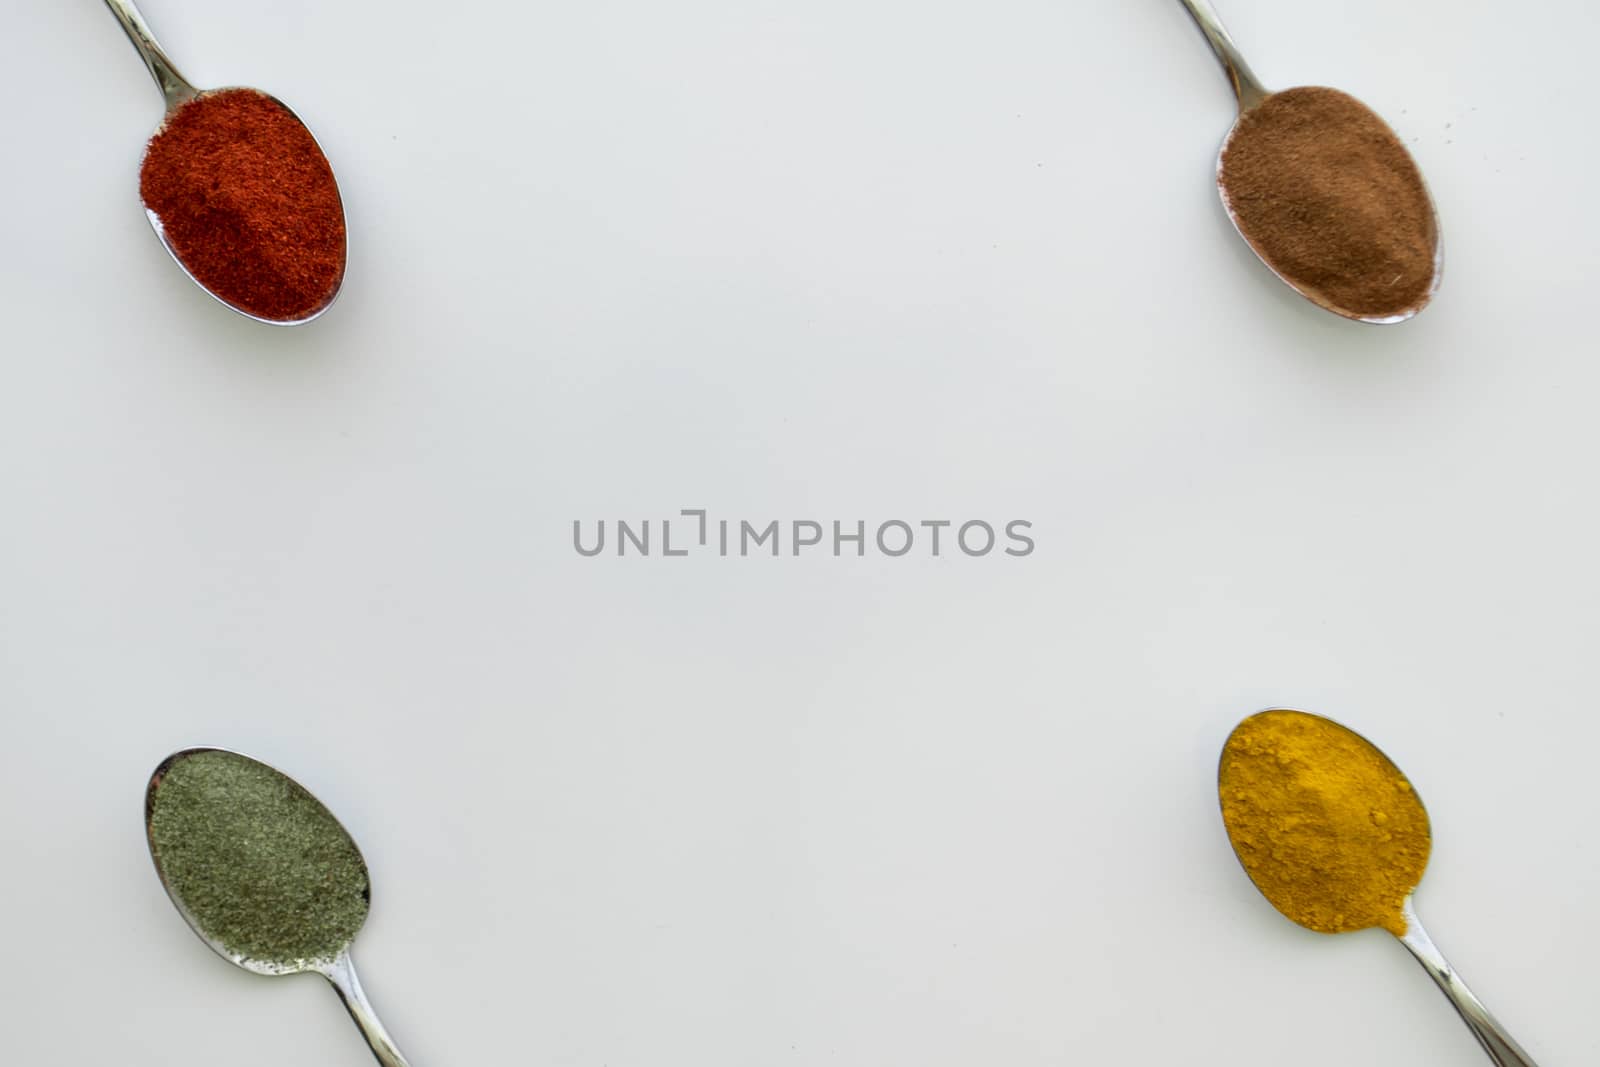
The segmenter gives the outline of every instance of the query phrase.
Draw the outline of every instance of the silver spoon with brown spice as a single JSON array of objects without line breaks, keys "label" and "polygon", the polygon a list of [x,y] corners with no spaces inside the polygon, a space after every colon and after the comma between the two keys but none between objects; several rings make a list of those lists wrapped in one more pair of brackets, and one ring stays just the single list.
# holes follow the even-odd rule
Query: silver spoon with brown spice
[{"label": "silver spoon with brown spice", "polygon": [[1393,130],[1362,102],[1334,88],[1301,87],[1275,92],[1266,89],[1248,66],[1209,0],[1180,0],[1210,43],[1234,89],[1240,114],[1221,147],[1216,174],[1222,202],[1233,225],[1262,262],[1285,283],[1315,304],[1338,315],[1366,323],[1391,324],[1409,320],[1430,303],[1442,280],[1443,246],[1436,209],[1417,164]]},{"label": "silver spoon with brown spice", "polygon": [[352,838],[334,816],[302,786],[274,768],[238,753],[212,748],[193,748],[172,754],[156,768],[146,790],[145,819],[148,844],[158,874],[172,902],[197,935],[219,955],[243,969],[259,975],[320,974],[332,984],[382,1067],[409,1067],[366,998],[350,956],[350,945],[368,916],[371,886],[365,861]]}]

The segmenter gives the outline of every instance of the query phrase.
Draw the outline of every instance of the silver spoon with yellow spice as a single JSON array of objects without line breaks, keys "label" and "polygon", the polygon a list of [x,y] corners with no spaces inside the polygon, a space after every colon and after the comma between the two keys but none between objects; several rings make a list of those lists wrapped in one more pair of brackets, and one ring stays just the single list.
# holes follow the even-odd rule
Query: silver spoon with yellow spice
[{"label": "silver spoon with yellow spice", "polygon": [[1271,272],[1307,299],[1333,313],[1368,324],[1393,324],[1411,319],[1432,300],[1442,279],[1443,247],[1436,209],[1419,168],[1399,138],[1377,114],[1353,97],[1331,88],[1301,87],[1269,92],[1252,72],[1209,0],[1181,0],[1217,55],[1238,99],[1239,115],[1219,153],[1216,175],[1223,206],[1237,231]]},{"label": "silver spoon with yellow spice", "polygon": [[1252,715],[1237,726],[1225,744],[1219,767],[1219,794],[1224,822],[1235,852],[1254,885],[1285,917],[1313,931],[1332,934],[1380,927],[1397,937],[1435,980],[1491,1059],[1501,1067],[1535,1067],[1533,1060],[1506,1032],[1454,971],[1417,920],[1411,898],[1423,875],[1431,850],[1430,822],[1420,797],[1394,764],[1365,738],[1326,718],[1295,710],[1275,709]]},{"label": "silver spoon with yellow spice", "polygon": [[320,974],[332,984],[382,1067],[407,1067],[407,1063],[368,1003],[350,957],[350,946],[370,910],[370,885],[367,867],[356,845],[339,821],[302,786],[273,768],[236,752],[198,747],[173,754],[157,767],[146,790],[145,815],[148,844],[159,876],[175,906],[197,935],[219,955],[245,970],[261,975]]}]

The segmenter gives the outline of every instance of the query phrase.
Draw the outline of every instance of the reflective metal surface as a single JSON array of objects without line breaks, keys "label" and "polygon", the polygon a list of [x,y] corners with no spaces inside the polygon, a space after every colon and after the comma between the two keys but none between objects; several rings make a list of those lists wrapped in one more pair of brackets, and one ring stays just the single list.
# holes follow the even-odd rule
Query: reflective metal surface
[{"label": "reflective metal surface", "polygon": [[1209,0],[1180,0],[1193,18],[1207,39],[1222,65],[1238,100],[1241,112],[1258,104],[1270,94],[1252,72]]},{"label": "reflective metal surface", "polygon": [[382,1067],[410,1067],[407,1062],[376,1015],[361,986],[352,960],[347,949],[325,969],[320,971],[334,987]]},{"label": "reflective metal surface", "polygon": [[133,0],[105,0],[106,4],[117,18],[165,97],[169,111],[197,95],[199,91],[182,76],[160,46]]},{"label": "reflective metal surface", "polygon": [[1429,974],[1454,1007],[1492,1061],[1500,1067],[1537,1067],[1531,1057],[1516,1043],[1476,996],[1469,989],[1435,945],[1417,918],[1410,898],[1404,904],[1408,930],[1400,940]]}]

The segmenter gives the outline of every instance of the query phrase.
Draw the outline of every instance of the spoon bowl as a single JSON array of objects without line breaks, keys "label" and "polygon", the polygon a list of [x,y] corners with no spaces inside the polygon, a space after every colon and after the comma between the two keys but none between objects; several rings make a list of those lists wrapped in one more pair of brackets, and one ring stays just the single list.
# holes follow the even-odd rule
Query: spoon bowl
[{"label": "spoon bowl", "polygon": [[[245,92],[257,94],[279,107],[304,134],[306,139],[325,160],[326,156],[309,128],[288,106],[274,96],[253,88],[233,87],[204,90],[198,89],[181,74],[159,43],[133,0],[105,0],[148,69],[162,94],[167,108],[162,121],[155,132],[158,136],[180,110],[203,99],[223,94]],[[196,274],[174,243],[156,211],[146,205],[145,213],[158,239],[177,265],[194,283],[224,306],[245,317],[267,325],[280,326],[304,325],[320,317],[335,303],[342,288],[344,273],[342,264],[348,257],[348,238],[341,207],[339,214],[340,229],[343,233],[339,255],[341,265],[329,291],[316,306],[279,317],[260,314],[219,292]]]},{"label": "spoon bowl", "polygon": [[[347,831],[310,792],[279,770],[239,753],[209,746],[180,750],[164,759],[151,775],[145,792],[144,815],[147,841],[156,872],[172,903],[199,939],[225,960],[253,974],[272,977],[306,973],[318,974],[331,983],[382,1067],[409,1067],[375,1013],[362,988],[349,950],[365,918],[371,887],[364,859]],[[359,875],[360,912],[347,932],[320,939],[326,943],[307,953],[284,954],[249,951],[228,941],[223,932],[236,919],[249,918],[244,909],[264,914],[271,887],[255,886],[249,900],[221,905],[211,894],[198,901],[190,898],[181,873],[192,861],[168,855],[158,823],[164,788],[172,775],[192,769],[195,761],[221,762],[273,786],[325,820],[330,831],[344,836],[339,848]],[[208,827],[226,827],[235,807],[244,800],[209,787],[200,797],[209,810],[206,817]],[[219,864],[238,862],[225,847],[208,862]],[[298,931],[279,930],[276,934],[292,941],[303,940]]]},{"label": "spoon bowl", "polygon": [[1279,93],[1266,88],[1250,67],[1209,0],[1180,0],[1203,34],[1218,59],[1235,94],[1238,106],[1237,117],[1225,136],[1217,155],[1215,177],[1220,199],[1230,223],[1263,265],[1278,279],[1310,302],[1341,317],[1372,325],[1391,325],[1408,321],[1426,308],[1438,291],[1443,279],[1444,261],[1443,237],[1436,206],[1418,167],[1416,174],[1431,222],[1434,238],[1431,273],[1427,290],[1407,306],[1386,314],[1376,314],[1347,307],[1316,288],[1298,281],[1282,270],[1247,231],[1224,180],[1224,163],[1246,116]]}]

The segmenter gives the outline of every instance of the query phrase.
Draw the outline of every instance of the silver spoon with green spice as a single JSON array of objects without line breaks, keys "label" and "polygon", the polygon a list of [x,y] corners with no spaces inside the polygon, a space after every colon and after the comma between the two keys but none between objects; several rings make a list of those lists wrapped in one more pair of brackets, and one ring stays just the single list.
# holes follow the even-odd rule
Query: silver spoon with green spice
[{"label": "silver spoon with green spice", "polygon": [[146,832],[155,868],[171,900],[196,934],[219,955],[249,972],[270,976],[316,972],[331,982],[382,1067],[408,1067],[407,1062],[375,1014],[362,989],[350,955],[350,945],[366,919],[371,902],[368,869],[353,839],[326,807],[294,780],[265,764],[235,752],[213,748],[191,748],[169,756],[153,772],[145,796]]}]

